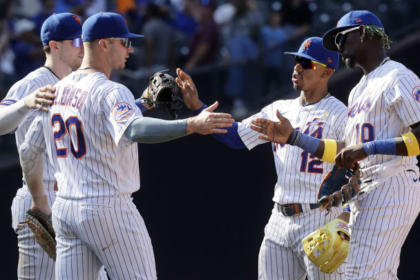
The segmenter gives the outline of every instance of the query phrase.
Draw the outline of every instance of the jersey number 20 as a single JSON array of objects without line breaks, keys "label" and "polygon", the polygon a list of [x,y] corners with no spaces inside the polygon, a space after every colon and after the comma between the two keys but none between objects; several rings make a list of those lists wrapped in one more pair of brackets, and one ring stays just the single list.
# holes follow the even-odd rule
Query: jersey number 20
[{"label": "jersey number 20", "polygon": [[[51,119],[51,124],[53,128],[59,123],[59,129],[53,133],[54,138],[56,143],[57,157],[62,158],[67,157],[67,148],[58,148],[57,141],[63,140],[63,138],[68,132],[71,152],[76,159],[82,159],[86,153],[86,145],[83,132],[83,124],[76,116],[72,116],[68,118],[65,122],[60,114],[54,114]],[[76,132],[76,140],[72,136],[72,127],[74,127],[74,131]],[[74,140],[77,141],[75,146]]]}]

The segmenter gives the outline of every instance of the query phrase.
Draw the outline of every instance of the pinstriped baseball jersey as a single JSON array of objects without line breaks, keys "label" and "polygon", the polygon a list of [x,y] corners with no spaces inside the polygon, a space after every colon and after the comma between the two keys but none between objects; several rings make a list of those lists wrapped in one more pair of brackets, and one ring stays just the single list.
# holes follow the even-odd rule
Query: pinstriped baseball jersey
[{"label": "pinstriped baseball jersey", "polygon": [[[290,120],[292,126],[304,133],[318,138],[329,139],[343,139],[344,128],[346,119],[346,106],[340,101],[334,97],[330,96],[314,104],[304,106],[300,103],[299,98],[291,100],[281,100],[273,103],[265,107],[261,112],[254,115],[238,124],[238,133],[247,148],[251,149],[258,145],[267,142],[258,138],[259,133],[251,129],[251,121],[259,117],[269,119],[274,121],[278,121],[276,114],[277,109],[284,117]],[[317,203],[317,194],[319,186],[327,171],[332,168],[332,164],[323,162],[317,158],[312,156],[305,151],[295,146],[272,144],[274,157],[278,178],[275,187],[274,201],[281,204],[296,203]]]},{"label": "pinstriped baseball jersey", "polygon": [[34,121],[27,135],[27,140],[33,145],[47,149],[56,170],[55,176],[60,189],[56,196],[66,199],[72,199],[93,198],[103,196],[113,196],[123,194],[130,194],[138,190],[140,186],[137,144],[133,145],[132,141],[123,135],[125,130],[132,121],[143,116],[135,104],[133,95],[125,86],[111,81],[102,73],[82,74],[78,72],[74,72],[56,84],[56,97],[54,103],[48,113],[43,112]]},{"label": "pinstriped baseball jersey", "polygon": [[[410,130],[410,125],[414,124],[420,121],[420,80],[413,72],[400,63],[393,61],[384,61],[384,63],[367,75],[363,76],[359,83],[354,87],[349,96],[348,119],[345,130],[345,136],[346,146],[351,146],[375,140],[388,139],[398,137]],[[417,161],[416,157],[391,156],[387,155],[373,155],[360,162],[363,181],[373,180],[377,182],[383,181],[392,176],[403,171],[409,167],[417,169],[416,165]]]},{"label": "pinstriped baseball jersey", "polygon": [[[58,77],[47,68],[45,67],[41,67],[36,70],[28,74],[26,77],[14,84],[8,92],[5,98],[0,104],[0,111],[2,106],[7,106],[13,104],[22,99],[36,90],[49,84],[54,84],[59,81]],[[38,110],[32,110],[21,123],[15,132],[16,144],[18,149],[25,139],[25,136],[32,122],[38,113]],[[47,159],[46,151],[43,155],[44,159],[43,178],[43,183],[45,188],[53,191],[55,181],[53,169]]]}]

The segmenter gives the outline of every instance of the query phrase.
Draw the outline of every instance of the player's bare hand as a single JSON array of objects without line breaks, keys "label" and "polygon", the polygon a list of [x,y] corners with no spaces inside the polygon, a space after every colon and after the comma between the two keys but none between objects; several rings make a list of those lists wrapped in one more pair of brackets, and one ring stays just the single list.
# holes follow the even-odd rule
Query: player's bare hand
[{"label": "player's bare hand", "polygon": [[222,128],[231,127],[235,120],[231,116],[230,114],[226,113],[217,113],[213,112],[218,106],[217,100],[215,103],[204,110],[198,115],[187,119],[187,132],[188,134],[192,133],[196,133],[204,135],[209,134],[216,133],[223,134],[227,133],[227,130]]},{"label": "player's bare hand", "polygon": [[50,85],[46,86],[38,89],[34,92],[30,94],[25,98],[24,105],[29,109],[39,109],[46,112],[49,110],[46,106],[48,106],[52,105],[54,100],[55,96],[54,94],[55,90],[54,86]]},{"label": "player's bare hand", "polygon": [[191,110],[197,110],[201,108],[203,104],[199,99],[197,89],[191,77],[186,73],[179,68],[177,68],[176,72],[178,77],[175,79],[179,87],[180,87],[184,102],[187,108]]},{"label": "player's bare hand", "polygon": [[276,122],[263,118],[259,118],[251,122],[252,124],[251,129],[252,129],[264,135],[257,136],[261,139],[272,142],[281,144],[285,144],[293,131],[293,128],[288,119],[283,117],[277,109],[276,113],[279,120],[280,121]]},{"label": "player's bare hand", "polygon": [[348,169],[353,168],[355,163],[360,161],[366,158],[368,156],[367,155],[363,147],[363,145],[357,145],[355,146],[347,147],[343,149],[336,155],[335,160],[335,164],[340,167],[344,167]]},{"label": "player's bare hand", "polygon": [[52,215],[51,214],[51,210],[48,203],[48,199],[46,195],[41,196],[43,197],[38,198],[34,198],[33,201],[31,208],[33,210],[35,210],[40,212],[48,216]]}]

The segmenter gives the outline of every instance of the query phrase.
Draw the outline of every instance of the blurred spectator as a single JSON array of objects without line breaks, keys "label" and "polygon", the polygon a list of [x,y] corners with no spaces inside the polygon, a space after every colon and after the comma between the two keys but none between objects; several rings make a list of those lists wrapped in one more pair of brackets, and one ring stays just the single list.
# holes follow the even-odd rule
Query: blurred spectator
[{"label": "blurred spectator", "polygon": [[174,62],[174,49],[173,30],[164,20],[160,8],[155,4],[151,3],[146,6],[146,21],[144,24],[142,33],[145,37],[145,60],[149,75],[151,75],[156,72],[167,69],[169,67],[173,66]]},{"label": "blurred spectator", "polygon": [[14,28],[14,40],[11,41],[11,46],[13,51],[15,55],[15,59],[14,64],[16,70],[17,78],[20,79],[27,75],[28,73],[41,66],[42,66],[44,58],[44,52],[38,35],[33,32],[36,26],[35,23],[27,19],[20,19],[15,23]]},{"label": "blurred spectator", "polygon": [[308,3],[302,0],[283,0],[281,12],[283,19],[284,26],[291,29],[292,33],[290,40],[294,40],[298,39],[299,44],[303,40],[303,36],[309,32],[311,28],[312,20],[312,13],[309,8]]},{"label": "blurred spectator", "polygon": [[188,59],[184,66],[187,71],[198,66],[216,62],[218,60],[219,42],[219,29],[213,18],[213,13],[216,7],[216,0],[201,0],[196,10],[195,16],[198,23],[197,29],[192,39],[189,49]]},{"label": "blurred spectator", "polygon": [[126,13],[130,10],[134,10],[136,8],[136,4],[135,0],[115,0],[116,10],[116,12],[122,14]]},{"label": "blurred spectator", "polygon": [[60,13],[69,12],[74,14],[79,15],[82,17],[86,17],[85,14],[86,10],[90,7],[95,0],[55,0],[55,5],[54,12],[56,13]]},{"label": "blurred spectator", "polygon": [[261,31],[262,61],[264,69],[264,92],[266,92],[280,87],[282,74],[281,76],[283,52],[284,52],[283,47],[285,43],[288,39],[288,34],[285,28],[283,28],[282,19],[280,13],[274,12],[270,15],[269,24],[264,26]]},{"label": "blurred spectator", "polygon": [[[232,61],[245,61],[257,59],[258,55],[258,47],[257,43],[259,39],[260,30],[263,20],[262,16],[257,8],[255,0],[232,0],[232,3],[235,7],[236,12],[234,17],[229,26],[230,41],[228,47]],[[245,65],[235,65],[230,68],[229,73],[229,77],[225,89],[227,95],[233,98],[233,109],[232,113],[238,118],[245,117],[248,113],[244,103],[244,97],[246,85],[248,68],[246,63]]]},{"label": "blurred spectator", "polygon": [[[195,7],[196,9],[195,1],[198,1],[196,0],[185,0],[181,10],[176,9],[176,13],[175,18],[172,22],[172,26],[178,30],[179,30],[187,37],[189,37],[193,36],[197,27],[197,22],[194,17]],[[182,7],[179,5],[175,6],[178,7]]]},{"label": "blurred spectator", "polygon": [[42,25],[47,18],[53,14],[55,6],[55,1],[53,0],[42,0],[42,5],[43,7],[40,12],[36,16],[32,18],[32,20],[36,25],[34,31],[36,34],[40,34],[41,29]]},{"label": "blurred spectator", "polygon": [[40,0],[21,0],[17,1],[13,1],[13,4],[15,9],[14,14],[22,17],[31,18],[38,14],[41,10],[42,8],[42,4]]}]

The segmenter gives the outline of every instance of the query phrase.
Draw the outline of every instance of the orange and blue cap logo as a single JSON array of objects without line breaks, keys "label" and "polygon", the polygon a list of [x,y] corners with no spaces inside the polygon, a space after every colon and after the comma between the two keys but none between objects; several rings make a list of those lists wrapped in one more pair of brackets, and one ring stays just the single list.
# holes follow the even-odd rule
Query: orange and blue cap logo
[{"label": "orange and blue cap logo", "polygon": [[73,16],[77,23],[78,22],[81,26],[82,24],[80,20],[77,16],[76,16],[75,15]]},{"label": "orange and blue cap logo", "polygon": [[329,58],[326,60],[330,63],[332,63],[332,59],[330,58]]},{"label": "orange and blue cap logo", "polygon": [[112,109],[112,115],[114,119],[118,122],[123,121],[127,119],[132,115],[134,111],[132,106],[129,104],[125,102],[120,102],[116,104],[115,104],[113,108]]},{"label": "orange and blue cap logo", "polygon": [[413,88],[412,94],[415,100],[419,103],[420,103],[420,86],[417,86]]},{"label": "orange and blue cap logo", "polygon": [[306,40],[305,44],[304,42],[303,50],[307,50],[310,46],[312,44],[312,40]]},{"label": "orange and blue cap logo", "polygon": [[357,19],[356,17],[355,22],[358,23],[362,22],[362,20],[358,18]]}]

